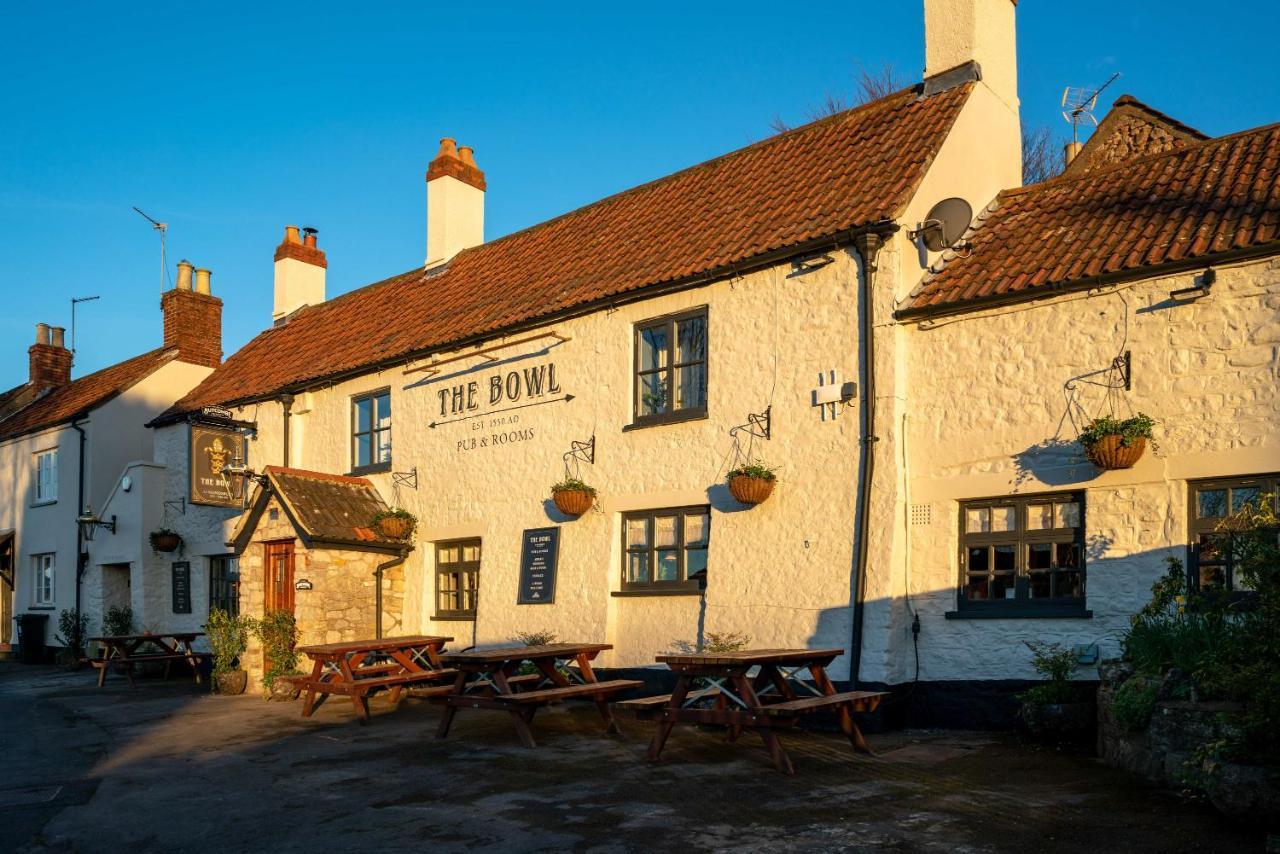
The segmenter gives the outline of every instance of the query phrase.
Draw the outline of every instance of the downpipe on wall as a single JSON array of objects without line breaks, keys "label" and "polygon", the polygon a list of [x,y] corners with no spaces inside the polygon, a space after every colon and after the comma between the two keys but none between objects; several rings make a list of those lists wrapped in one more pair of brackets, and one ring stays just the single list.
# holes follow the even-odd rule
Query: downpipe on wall
[{"label": "downpipe on wall", "polygon": [[383,622],[382,618],[383,612],[383,575],[386,570],[404,563],[407,558],[411,548],[403,548],[397,556],[376,566],[373,574],[375,578],[375,639],[383,639]]},{"label": "downpipe on wall", "polygon": [[78,518],[84,512],[85,500],[85,468],[87,435],[80,423],[85,416],[81,414],[73,418],[69,425],[79,434],[78,467],[78,501],[76,509],[76,555],[75,578],[75,613],[78,620],[80,618],[82,593],[81,594],[82,579],[88,556],[84,553],[83,534]]},{"label": "downpipe on wall", "polygon": [[859,299],[862,321],[859,335],[862,389],[860,400],[862,435],[860,442],[859,474],[856,511],[856,554],[850,654],[850,689],[859,688],[867,576],[869,517],[869,506],[875,461],[875,445],[879,440],[875,428],[875,404],[874,287],[878,255],[884,241],[882,234],[867,232],[854,237],[853,244],[860,259],[862,270]]}]

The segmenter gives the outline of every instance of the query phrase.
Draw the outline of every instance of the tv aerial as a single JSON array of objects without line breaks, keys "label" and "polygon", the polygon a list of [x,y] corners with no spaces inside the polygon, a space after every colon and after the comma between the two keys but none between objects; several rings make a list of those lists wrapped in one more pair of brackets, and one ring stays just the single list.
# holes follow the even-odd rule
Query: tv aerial
[{"label": "tv aerial", "polygon": [[166,252],[165,242],[168,225],[155,219],[136,206],[133,206],[133,210],[152,224],[153,229],[159,233],[160,237],[160,290],[163,294],[165,288],[167,271]]},{"label": "tv aerial", "polygon": [[1072,142],[1078,144],[1079,126],[1087,122],[1096,127],[1098,123],[1094,114],[1099,94],[1121,76],[1117,71],[1101,86],[1091,90],[1087,87],[1066,87],[1063,92],[1061,103],[1063,117],[1072,127],[1073,135]]}]

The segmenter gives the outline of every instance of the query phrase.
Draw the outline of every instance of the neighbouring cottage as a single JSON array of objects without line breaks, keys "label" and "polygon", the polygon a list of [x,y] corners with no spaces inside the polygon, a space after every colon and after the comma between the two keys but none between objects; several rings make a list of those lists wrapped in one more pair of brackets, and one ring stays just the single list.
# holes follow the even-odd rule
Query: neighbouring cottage
[{"label": "neighbouring cottage", "polygon": [[38,323],[35,343],[30,348],[30,380],[0,395],[0,623],[0,654],[9,650],[19,619],[32,627],[31,648],[72,641],[58,633],[60,612],[79,610],[89,618],[89,632],[101,632],[103,610],[114,605],[138,605],[144,586],[139,576],[130,587],[130,572],[139,570],[136,548],[127,559],[110,558],[98,563],[89,558],[89,546],[146,537],[147,531],[133,530],[131,519],[117,518],[113,502],[122,489],[121,471],[152,459],[154,433],[144,425],[208,375],[221,361],[221,300],[210,292],[210,271],[180,262],[176,287],[162,294],[163,340],[161,347],[83,376],[72,378],[74,354],[66,345],[63,329]]},{"label": "neighbouring cottage", "polygon": [[[309,640],[381,630],[454,636],[459,646],[508,643],[526,631],[615,645],[599,662],[614,669],[652,668],[655,654],[723,632],[745,632],[756,645],[845,648],[831,674],[861,685],[903,688],[890,710],[920,723],[985,724],[1007,718],[1009,693],[1033,678],[1024,641],[1052,640],[1106,657],[1170,557],[1182,559],[1194,584],[1233,586],[1232,556],[1213,528],[1230,509],[1277,491],[1280,321],[1280,130],[1275,125],[1211,139],[1126,96],[1060,178],[1022,188],[1012,0],[925,0],[926,71],[920,84],[486,243],[482,229],[487,180],[470,149],[446,138],[427,170],[427,265],[327,300],[324,257],[313,233],[290,227],[276,252],[272,324],[152,423],[163,479],[147,501],[186,505],[171,521],[189,543],[192,587],[255,615],[272,604],[294,609]],[[1157,419],[1156,443],[1134,467],[1102,472],[1074,440],[1089,417],[1140,411]],[[379,588],[372,572],[397,551],[331,534],[363,527],[383,505],[406,508],[420,519],[409,553]],[[775,494],[758,506],[738,503],[723,483],[730,467],[758,460],[778,468]],[[569,474],[599,490],[593,509],[577,517],[559,511],[548,488]],[[232,464],[200,471],[213,436],[234,451]],[[535,580],[524,558],[533,542],[555,544]],[[261,483],[241,517],[245,479]]]}]

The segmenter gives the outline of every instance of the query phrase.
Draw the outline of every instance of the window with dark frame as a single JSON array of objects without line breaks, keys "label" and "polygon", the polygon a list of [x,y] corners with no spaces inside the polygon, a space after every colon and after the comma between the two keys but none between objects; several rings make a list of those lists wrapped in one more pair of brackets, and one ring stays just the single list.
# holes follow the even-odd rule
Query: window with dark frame
[{"label": "window with dark frame", "polygon": [[390,389],[378,391],[352,398],[353,442],[352,453],[353,471],[360,472],[389,469],[391,462],[391,414]]},{"label": "window with dark frame", "polygon": [[474,619],[476,615],[478,592],[478,580],[481,558],[481,539],[470,539],[436,543],[436,564],[435,568],[436,588],[436,619]]},{"label": "window with dark frame", "polygon": [[209,573],[210,581],[209,610],[220,609],[233,617],[237,616],[239,611],[238,587],[239,581],[238,563],[236,557],[230,555],[214,556],[209,558]]},{"label": "window with dark frame", "polygon": [[1263,501],[1269,501],[1274,509],[1280,499],[1280,474],[1262,475],[1189,482],[1189,546],[1188,579],[1191,590],[1207,590],[1216,589],[1248,593],[1249,587],[1245,580],[1237,575],[1237,538],[1242,535],[1224,529],[1224,520],[1250,506],[1259,507]]},{"label": "window with dark frame", "polygon": [[1084,493],[1058,493],[989,499],[962,502],[960,513],[961,546],[960,551],[961,575],[958,602],[960,612],[1062,610],[1085,610]]},{"label": "window with dark frame", "polygon": [[623,517],[623,544],[622,591],[659,593],[703,590],[706,585],[710,519],[709,506],[696,506],[625,513]]},{"label": "window with dark frame", "polygon": [[635,326],[635,382],[634,423],[639,425],[677,421],[706,416],[707,403],[708,314],[705,307],[693,311],[643,322]]}]

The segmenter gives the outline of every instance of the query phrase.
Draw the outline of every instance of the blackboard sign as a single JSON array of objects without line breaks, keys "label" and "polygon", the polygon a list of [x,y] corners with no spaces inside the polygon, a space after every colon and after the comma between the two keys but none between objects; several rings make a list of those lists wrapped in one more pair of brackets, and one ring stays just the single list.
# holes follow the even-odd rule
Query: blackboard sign
[{"label": "blackboard sign", "polygon": [[522,552],[518,604],[550,604],[554,602],[558,553],[558,527],[525,530],[522,535]]},{"label": "blackboard sign", "polygon": [[187,614],[192,612],[190,577],[190,561],[180,561],[172,563],[172,608],[174,613]]}]

